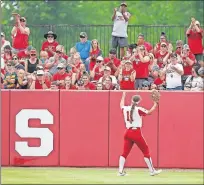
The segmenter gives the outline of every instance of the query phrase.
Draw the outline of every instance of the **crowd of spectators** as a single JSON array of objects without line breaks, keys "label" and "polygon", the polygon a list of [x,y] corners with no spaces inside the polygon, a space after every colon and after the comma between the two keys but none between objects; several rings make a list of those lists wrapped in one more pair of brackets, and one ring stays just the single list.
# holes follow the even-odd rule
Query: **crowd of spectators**
[{"label": "crowd of spectators", "polygon": [[[44,89],[79,90],[147,90],[153,89],[170,90],[203,91],[204,67],[204,63],[203,56],[204,52],[202,42],[203,32],[198,21],[192,18],[190,25],[186,32],[188,43],[183,43],[182,39],[176,41],[175,49],[163,31],[160,35],[160,39],[155,46],[145,40],[145,36],[142,33],[138,34],[137,40],[128,45],[127,38],[127,33],[128,21],[132,16],[127,10],[127,3],[121,3],[120,7],[114,9],[112,19],[113,23],[112,42],[112,47],[109,51],[108,56],[104,56],[97,39],[89,40],[86,32],[79,33],[79,41],[70,50],[69,55],[66,54],[64,46],[57,41],[57,34],[50,31],[44,35],[45,40],[42,44],[41,50],[37,51],[34,46],[29,46],[29,40],[30,30],[26,25],[26,17],[16,16],[16,24],[11,31],[12,40],[12,44],[6,40],[6,35],[1,31],[1,89]],[[118,46],[120,49],[120,55],[118,58],[117,50]]]}]

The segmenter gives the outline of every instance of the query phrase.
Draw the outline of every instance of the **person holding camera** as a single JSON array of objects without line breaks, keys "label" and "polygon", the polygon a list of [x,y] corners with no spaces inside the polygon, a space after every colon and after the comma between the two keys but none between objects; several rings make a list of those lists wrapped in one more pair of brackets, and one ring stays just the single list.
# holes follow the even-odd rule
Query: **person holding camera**
[{"label": "person holding camera", "polygon": [[125,50],[124,48],[128,46],[127,36],[128,38],[127,32],[128,22],[131,16],[132,15],[128,12],[127,11],[127,5],[124,1],[123,3],[121,3],[119,10],[116,8],[114,8],[114,12],[112,17],[112,21],[114,21],[113,29],[112,34],[112,47],[116,49],[117,49],[118,45],[120,48],[120,58],[123,58],[125,54]]},{"label": "person holding camera", "polygon": [[96,62],[93,68],[90,72],[90,76],[94,81],[98,81],[104,74],[104,70],[103,61],[104,61],[103,57],[99,56],[96,58]]},{"label": "person holding camera", "polygon": [[203,34],[203,30],[201,29],[199,21],[197,21],[193,16],[191,19],[191,23],[189,27],[186,32],[186,35],[188,39],[188,44],[190,48],[190,49],[195,56],[198,63],[199,60],[201,60],[203,53],[203,46],[202,42]]},{"label": "person holding camera", "polygon": [[32,82],[30,88],[31,89],[49,89],[51,85],[50,81],[49,81],[45,78],[44,71],[42,70],[37,70],[36,72],[32,74]]},{"label": "person holding camera", "polygon": [[85,73],[83,74],[81,79],[77,81],[77,85],[76,85],[78,90],[96,90],[96,87],[94,83],[90,82],[90,77],[88,73]]}]

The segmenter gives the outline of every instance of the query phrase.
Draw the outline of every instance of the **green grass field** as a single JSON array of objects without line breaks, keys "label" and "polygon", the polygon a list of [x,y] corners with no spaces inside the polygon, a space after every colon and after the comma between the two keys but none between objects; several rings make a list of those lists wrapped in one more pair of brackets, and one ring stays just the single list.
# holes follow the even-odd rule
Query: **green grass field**
[{"label": "green grass field", "polygon": [[29,168],[31,167],[25,168],[7,168],[2,168],[2,184],[203,184],[203,170],[164,170],[160,175],[156,176],[149,176],[148,169],[125,169],[128,175],[123,177],[117,177],[117,168]]}]

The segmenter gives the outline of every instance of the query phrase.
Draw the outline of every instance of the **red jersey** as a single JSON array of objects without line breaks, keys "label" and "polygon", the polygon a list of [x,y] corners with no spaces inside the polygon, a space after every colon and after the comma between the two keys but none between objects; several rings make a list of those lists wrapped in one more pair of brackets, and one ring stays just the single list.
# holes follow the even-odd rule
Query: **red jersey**
[{"label": "red jersey", "polygon": [[150,63],[150,61],[145,63],[142,63],[140,60],[139,56],[137,55],[135,58],[134,62],[133,60],[133,68],[136,72],[136,78],[148,78],[149,74],[149,70],[148,67]]},{"label": "red jersey", "polygon": [[[105,58],[104,60],[104,64],[110,67],[111,68],[111,75],[114,75],[116,71],[114,71],[111,67],[112,66],[107,63],[109,63],[111,59],[109,58]],[[119,66],[121,62],[119,59],[115,58],[113,59],[113,63],[116,67],[120,67]]]},{"label": "red jersey", "polygon": [[17,53],[18,58],[20,59],[25,58],[29,58],[29,55],[26,54],[25,51],[21,51]]},{"label": "red jersey", "polygon": [[[90,53],[90,56],[95,56],[95,58],[97,58],[101,52],[98,48],[96,50],[92,50]],[[90,70],[94,70],[93,69],[96,63],[96,60],[91,59],[90,62],[89,66]]]},{"label": "red jersey", "polygon": [[195,54],[202,54],[203,50],[202,41],[203,34],[203,30],[201,29],[200,28],[200,32],[193,32],[191,29],[190,32],[187,36],[188,38],[188,44],[192,53]]},{"label": "red jersey", "polygon": [[161,68],[163,68],[164,67],[163,62],[164,57],[169,53],[167,52],[166,52],[163,54],[162,54],[159,52],[158,51],[155,55],[155,59],[157,59],[157,65]]},{"label": "red jersey", "polygon": [[[184,76],[185,75],[190,75],[193,73],[191,72],[192,70],[193,65],[191,66],[190,67],[186,61],[186,57],[182,57],[183,63]],[[194,63],[192,64],[194,64],[196,59],[195,58],[194,54],[191,52],[189,52],[189,56],[188,56]]]},{"label": "red jersey", "polygon": [[97,87],[93,84],[95,83],[89,82],[88,84],[84,86],[86,90],[95,90],[96,88]]},{"label": "red jersey", "polygon": [[96,67],[95,70],[95,75],[93,80],[96,81],[97,81],[104,75],[104,71],[99,71],[99,67]]},{"label": "red jersey", "polygon": [[[42,84],[40,84],[39,80],[36,80],[35,85],[35,89],[43,89]],[[50,81],[46,80],[45,79],[45,83],[48,88],[50,88],[51,84]]]},{"label": "red jersey", "polygon": [[28,39],[29,37],[27,34],[21,33],[20,29],[18,27],[17,30],[16,34],[13,38],[13,48],[18,49],[26,49],[29,45]]},{"label": "red jersey", "polygon": [[70,74],[66,73],[62,74],[57,73],[53,75],[53,81],[64,80],[66,80],[64,79],[68,76],[72,76],[71,72]]},{"label": "red jersey", "polygon": [[69,89],[65,89],[67,88],[64,86],[60,89],[64,90],[77,90],[76,86],[75,85],[71,85]]},{"label": "red jersey", "polygon": [[[50,47],[53,49],[51,50],[55,52],[56,51],[56,47],[60,44],[56,41],[55,41],[51,43],[48,42],[48,41],[44,41],[46,42],[43,42],[41,49],[41,50],[46,51],[46,49],[48,49]],[[49,58],[53,56],[53,54],[51,52],[47,51],[48,53]]]},{"label": "red jersey", "polygon": [[75,64],[76,70],[73,66],[72,68],[72,72],[75,73],[77,72],[76,69],[79,69],[81,64],[82,63],[78,63],[76,66]]},{"label": "red jersey", "polygon": [[136,70],[132,69],[131,69],[128,71],[124,69],[122,71],[122,75],[123,77],[121,82],[120,83],[120,89],[123,90],[135,90],[135,81],[131,81],[130,77],[132,72]]},{"label": "red jersey", "polygon": [[154,81],[155,86],[156,85],[159,85],[163,84],[164,80],[165,82],[165,77],[163,80],[160,78],[156,78]]},{"label": "red jersey", "polygon": [[147,51],[149,52],[153,49],[152,45],[148,42],[144,42],[144,44],[143,44]]}]

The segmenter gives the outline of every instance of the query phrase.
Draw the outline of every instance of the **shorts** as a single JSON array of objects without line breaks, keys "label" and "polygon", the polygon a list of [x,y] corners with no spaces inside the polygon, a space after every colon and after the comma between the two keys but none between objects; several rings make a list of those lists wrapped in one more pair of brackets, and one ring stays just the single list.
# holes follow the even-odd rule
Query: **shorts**
[{"label": "shorts", "polygon": [[119,46],[121,48],[127,47],[128,45],[128,43],[127,38],[123,37],[120,37],[112,36],[112,46],[113,48],[117,48]]}]

